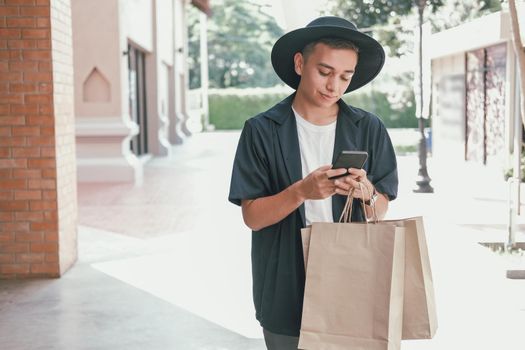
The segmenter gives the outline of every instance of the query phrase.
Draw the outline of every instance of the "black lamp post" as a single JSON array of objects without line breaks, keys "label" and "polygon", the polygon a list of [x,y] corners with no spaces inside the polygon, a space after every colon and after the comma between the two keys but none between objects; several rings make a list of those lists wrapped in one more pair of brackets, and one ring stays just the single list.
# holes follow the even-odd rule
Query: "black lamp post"
[{"label": "black lamp post", "polygon": [[419,169],[416,181],[417,186],[413,191],[417,193],[433,193],[434,189],[430,184],[431,179],[428,174],[427,167],[427,152],[425,132],[425,120],[423,117],[423,59],[422,55],[423,35],[423,15],[426,4],[426,0],[415,0],[417,7],[418,5],[419,23],[419,53],[418,57],[419,69],[418,71],[419,75],[419,97],[419,102],[418,109],[416,112],[418,120],[418,124],[420,133],[420,137],[418,150],[419,162]]}]

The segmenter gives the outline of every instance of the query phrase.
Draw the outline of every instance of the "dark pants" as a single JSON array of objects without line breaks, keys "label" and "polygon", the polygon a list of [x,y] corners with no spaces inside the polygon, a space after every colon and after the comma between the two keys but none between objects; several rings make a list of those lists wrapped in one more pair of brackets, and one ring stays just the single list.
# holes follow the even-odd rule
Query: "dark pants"
[{"label": "dark pants", "polygon": [[272,333],[263,328],[264,339],[265,339],[266,346],[268,350],[297,350],[298,348],[299,337],[296,337],[278,334]]}]

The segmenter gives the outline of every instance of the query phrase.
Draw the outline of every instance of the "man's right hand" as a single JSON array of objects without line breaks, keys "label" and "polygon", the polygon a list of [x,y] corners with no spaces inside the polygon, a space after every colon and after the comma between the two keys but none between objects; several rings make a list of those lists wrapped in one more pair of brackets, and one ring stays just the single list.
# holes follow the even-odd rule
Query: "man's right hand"
[{"label": "man's right hand", "polygon": [[333,180],[328,179],[331,177],[341,175],[346,173],[346,169],[343,168],[339,169],[332,169],[332,165],[325,165],[315,170],[300,181],[299,180],[297,189],[302,200],[313,200],[324,199],[329,197],[336,193],[336,187]]},{"label": "man's right hand", "polygon": [[282,220],[301,205],[305,200],[312,199],[323,199],[331,196],[335,193],[336,187],[333,180],[328,179],[331,177],[344,174],[347,169],[331,169],[332,165],[326,165],[315,170],[303,179],[296,182],[284,190],[274,195],[252,199],[246,199],[242,200],[242,208],[244,221],[248,227],[255,231],[258,231],[265,227],[272,225]]}]

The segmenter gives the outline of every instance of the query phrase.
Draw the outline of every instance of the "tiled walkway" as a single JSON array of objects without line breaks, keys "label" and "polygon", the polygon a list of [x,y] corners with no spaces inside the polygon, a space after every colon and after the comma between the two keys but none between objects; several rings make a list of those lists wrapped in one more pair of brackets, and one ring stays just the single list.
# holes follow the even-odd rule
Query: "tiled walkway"
[{"label": "tiled walkway", "polygon": [[[172,159],[154,159],[146,165],[144,185],[138,188],[123,184],[83,184],[79,186],[79,263],[60,280],[0,283],[0,349],[233,349],[264,349],[261,332],[255,320],[251,297],[250,252],[250,234],[243,224],[239,208],[226,202],[233,155],[239,133],[208,133],[195,135],[182,146],[175,147]],[[389,217],[424,215],[433,270],[440,327],[434,340],[403,342],[403,350],[488,349],[512,350],[525,348],[522,335],[525,324],[525,281],[505,279],[505,269],[512,263],[480,247],[478,241],[502,241],[506,238],[505,184],[497,180],[469,176],[468,169],[438,172],[436,165],[430,169],[436,194],[413,194],[411,190],[417,169],[417,158],[399,156],[400,198],[391,204]],[[516,262],[523,264],[523,257]]]},{"label": "tiled walkway", "polygon": [[239,133],[212,133],[210,134],[198,134],[188,140],[184,146],[174,148],[173,156],[169,159],[163,158],[154,159],[146,165],[143,186],[136,188],[128,184],[79,184],[79,195],[80,225],[99,228],[139,238],[150,238],[193,230],[200,225],[208,223],[221,217],[227,194],[231,164]]}]

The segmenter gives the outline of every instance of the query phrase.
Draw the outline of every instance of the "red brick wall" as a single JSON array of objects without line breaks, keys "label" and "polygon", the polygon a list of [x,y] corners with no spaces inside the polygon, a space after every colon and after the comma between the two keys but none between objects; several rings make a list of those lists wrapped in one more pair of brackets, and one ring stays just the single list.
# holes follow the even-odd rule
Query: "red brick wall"
[{"label": "red brick wall", "polygon": [[71,26],[69,12],[69,1],[51,0],[0,0],[0,278],[37,277],[58,277],[76,260],[76,180],[74,150],[73,92],[71,49]]}]

